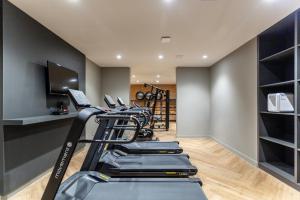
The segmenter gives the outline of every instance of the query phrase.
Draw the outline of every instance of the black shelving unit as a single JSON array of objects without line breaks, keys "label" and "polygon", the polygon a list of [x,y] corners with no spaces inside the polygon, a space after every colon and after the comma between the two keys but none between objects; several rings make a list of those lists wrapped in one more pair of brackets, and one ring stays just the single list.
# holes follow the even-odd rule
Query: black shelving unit
[{"label": "black shelving unit", "polygon": [[[299,62],[300,58],[300,10],[298,10],[265,31],[258,36],[258,126],[258,147],[259,167],[299,190],[300,190],[300,100],[300,66]],[[294,100],[293,104],[295,111],[291,113],[276,113],[267,111],[267,95],[270,93],[290,93],[294,95]]]}]

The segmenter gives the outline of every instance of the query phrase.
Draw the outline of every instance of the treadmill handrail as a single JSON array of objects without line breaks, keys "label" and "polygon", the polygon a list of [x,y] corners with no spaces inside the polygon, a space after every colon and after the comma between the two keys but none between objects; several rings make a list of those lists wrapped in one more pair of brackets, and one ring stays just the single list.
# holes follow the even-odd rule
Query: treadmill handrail
[{"label": "treadmill handrail", "polygon": [[[138,119],[136,117],[130,116],[121,116],[123,115],[113,116],[103,115],[102,119],[116,119],[114,118],[125,120],[131,120],[135,122],[136,126],[136,128],[132,129],[123,129],[126,130],[135,130],[135,133],[133,137],[129,140],[93,140],[83,139],[85,140],[81,140],[78,142],[85,143],[96,143],[113,144],[128,144],[134,142],[138,136],[140,131],[141,126]],[[112,130],[115,129],[113,126],[112,129]],[[118,130],[119,128],[119,127],[117,128]]]},{"label": "treadmill handrail", "polygon": [[[148,123],[150,119],[149,118],[145,113],[146,112],[140,111],[130,111],[132,110],[126,111],[127,110],[121,111],[117,111],[113,110],[112,112],[105,114],[108,115],[120,115],[124,116],[129,115],[133,115],[138,118],[142,118],[143,119],[139,120],[140,124],[140,129],[144,128]],[[98,118],[102,116],[100,116],[95,117]],[[126,120],[125,118],[124,122]]]},{"label": "treadmill handrail", "polygon": [[118,140],[113,141],[111,140],[95,141],[93,142],[112,143],[129,143],[134,141],[137,137],[140,129],[140,125],[139,121],[136,117],[123,115],[107,115],[107,110],[103,109],[99,109],[94,107],[90,107],[84,109],[79,112],[77,117],[74,120],[71,127],[58,159],[57,160],[49,180],[44,193],[41,200],[52,200],[54,199],[62,181],[76,148],[76,147],[80,140],[79,140],[85,126],[90,117],[97,115],[97,117],[103,120],[117,119],[121,119],[130,120],[134,122],[136,126],[135,133],[133,137],[130,141],[116,141]]},{"label": "treadmill handrail", "polygon": [[71,127],[61,151],[53,170],[41,200],[53,200],[55,197],[69,164],[72,157],[74,153],[80,137],[81,136],[86,123],[89,119],[92,116],[104,113],[106,112],[102,110],[92,107],[88,108],[86,108],[80,111],[77,116],[74,120]]},{"label": "treadmill handrail", "polygon": [[120,112],[116,111],[111,113],[108,113],[108,115],[115,114],[125,115],[127,114],[131,115],[135,115],[139,117],[143,118],[143,123],[142,123],[140,128],[145,128],[143,127],[147,125],[149,121],[148,117],[145,113],[144,111],[140,110],[125,110]]}]

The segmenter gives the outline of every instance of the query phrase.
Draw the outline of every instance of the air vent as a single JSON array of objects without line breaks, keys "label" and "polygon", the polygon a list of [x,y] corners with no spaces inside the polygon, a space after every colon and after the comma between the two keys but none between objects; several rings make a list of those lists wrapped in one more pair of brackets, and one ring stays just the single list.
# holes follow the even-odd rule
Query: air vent
[{"label": "air vent", "polygon": [[170,43],[171,41],[171,37],[169,36],[162,36],[161,39],[161,43],[166,44],[166,43]]}]

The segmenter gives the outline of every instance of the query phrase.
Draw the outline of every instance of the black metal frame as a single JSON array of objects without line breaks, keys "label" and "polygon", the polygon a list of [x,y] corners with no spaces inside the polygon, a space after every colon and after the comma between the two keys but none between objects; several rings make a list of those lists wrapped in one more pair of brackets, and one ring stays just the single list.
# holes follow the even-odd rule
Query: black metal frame
[{"label": "black metal frame", "polygon": [[76,147],[84,129],[86,123],[89,119],[91,117],[95,115],[103,113],[103,111],[95,108],[87,108],[79,112],[77,117],[74,120],[70,130],[63,146],[60,154],[57,160],[49,180],[44,193],[42,197],[42,200],[53,200],[58,190],[67,169],[69,165],[71,159],[75,151]]},{"label": "black metal frame", "polygon": [[[156,129],[155,124],[154,116],[155,114],[156,106],[157,102],[157,98],[159,94],[163,94],[165,97],[166,104],[165,109],[165,130],[167,131],[169,130],[170,122],[170,91],[168,90],[164,90],[153,85],[145,83],[144,86],[145,87],[151,87],[151,93],[153,94],[152,98],[146,102],[146,106],[150,108],[151,104],[151,99],[153,99],[154,99],[154,102],[152,106],[152,116],[150,122],[150,128],[152,129]],[[155,94],[154,92],[155,90]]]},{"label": "black metal frame", "polygon": [[[85,159],[83,163],[80,171],[92,171],[96,170],[99,161],[105,149],[110,147],[105,144],[118,144],[123,143],[121,144],[131,143],[135,141],[138,135],[139,131],[141,127],[139,123],[137,118],[128,115],[126,111],[122,113],[125,115],[120,115],[116,116],[110,115],[104,116],[106,117],[96,116],[101,118],[101,121],[95,134],[93,140],[80,140],[86,143],[91,143],[90,147],[86,155]],[[135,135],[129,140],[119,140],[118,141],[119,137],[112,137],[125,130],[136,130]],[[133,118],[134,122],[135,120],[136,128],[127,125]],[[111,131],[113,130],[115,131],[112,134]]]},{"label": "black metal frame", "polygon": [[[58,159],[55,165],[52,173],[43,195],[42,200],[50,200],[54,199],[57,192],[67,169],[70,163],[70,161],[75,151],[76,147],[79,142],[92,143],[90,147],[87,155],[85,159],[81,168],[81,171],[88,171],[93,168],[97,164],[106,144],[123,144],[130,143],[134,141],[138,135],[140,127],[139,121],[134,117],[130,115],[122,115],[117,113],[102,114],[106,112],[100,109],[94,108],[85,108],[79,112],[78,116],[74,120]],[[135,130],[135,133],[131,140],[109,140],[110,133],[114,129],[120,129],[120,127],[114,127],[115,123],[118,119],[132,121],[136,124],[136,128],[134,129],[131,127],[128,129]],[[97,137],[94,138],[94,140],[80,140],[80,137],[87,122],[94,115],[101,119],[99,127],[97,130]]]}]

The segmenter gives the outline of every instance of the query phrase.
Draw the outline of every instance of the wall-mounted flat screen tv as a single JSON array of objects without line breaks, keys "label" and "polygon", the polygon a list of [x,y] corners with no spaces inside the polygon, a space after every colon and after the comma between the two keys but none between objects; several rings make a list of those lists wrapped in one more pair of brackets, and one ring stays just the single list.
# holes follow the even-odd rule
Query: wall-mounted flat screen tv
[{"label": "wall-mounted flat screen tv", "polygon": [[47,62],[47,67],[48,93],[51,94],[59,94],[63,95],[67,94],[68,90],[69,89],[73,89],[78,90],[79,88],[79,84],[78,73],[72,70],[66,68],[58,64],[48,61]]}]

